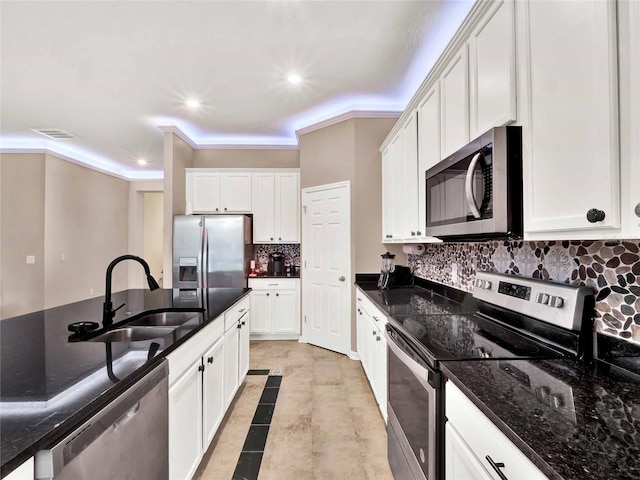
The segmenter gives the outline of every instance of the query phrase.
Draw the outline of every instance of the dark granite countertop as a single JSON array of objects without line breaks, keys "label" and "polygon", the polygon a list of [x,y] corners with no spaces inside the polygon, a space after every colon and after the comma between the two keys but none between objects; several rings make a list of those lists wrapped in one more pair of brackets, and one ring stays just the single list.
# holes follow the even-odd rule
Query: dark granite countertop
[{"label": "dark granite countertop", "polygon": [[[492,360],[442,361],[440,366],[444,372],[517,447],[549,478],[566,480],[581,479],[588,480],[605,479],[628,480],[640,478],[640,350],[637,346],[597,334],[598,358],[607,359],[588,366],[573,360]],[[409,288],[379,291],[371,278],[357,278],[356,284],[370,300],[393,320],[403,315],[440,314],[442,318],[472,310],[477,304],[469,294],[430,282]],[[536,388],[545,386],[562,397],[562,406],[555,409],[537,399]]]},{"label": "dark granite countertop", "polygon": [[[640,478],[640,383],[636,377],[599,362],[592,368],[571,360],[516,360],[504,361],[482,360],[474,362],[442,362],[441,367],[446,376],[470,398],[545,475],[552,479],[569,479],[599,480],[604,479],[629,480]],[[536,388],[546,387],[561,397],[561,406],[556,409],[537,399]]]},{"label": "dark granite countertop", "polygon": [[283,274],[278,275],[260,274],[255,276],[251,276],[247,277],[251,280],[252,279],[272,279],[276,278],[281,279],[286,279],[288,278],[297,279],[301,278],[299,273],[297,274],[293,274],[289,275]]},{"label": "dark granite countertop", "polygon": [[[114,317],[114,327],[130,321],[147,311],[183,311],[196,313],[195,318],[179,328],[170,336],[141,342],[117,343],[70,341],[70,333],[67,329],[68,324],[80,321],[94,321],[101,325],[103,298],[99,297],[0,321],[0,475],[5,476],[38,451],[54,444],[133,384],[162,361],[164,357],[248,293],[249,288],[219,288],[188,290],[129,290],[113,293],[113,305],[127,304]],[[152,341],[160,345],[156,353],[149,352]],[[108,366],[112,367],[113,375],[108,374]]]}]

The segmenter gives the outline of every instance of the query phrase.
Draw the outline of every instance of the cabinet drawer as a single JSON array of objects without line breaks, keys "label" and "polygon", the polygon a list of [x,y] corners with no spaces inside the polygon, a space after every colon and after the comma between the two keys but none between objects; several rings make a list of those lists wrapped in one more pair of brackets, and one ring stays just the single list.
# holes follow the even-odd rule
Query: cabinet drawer
[{"label": "cabinet drawer", "polygon": [[543,480],[548,479],[473,403],[452,383],[448,382],[446,386],[446,417],[479,461],[494,479],[501,480],[492,467],[487,457],[491,458],[496,463],[502,463],[505,465],[499,469],[505,477],[510,480],[524,479],[531,480]]},{"label": "cabinet drawer", "polygon": [[221,315],[207,325],[192,338],[167,356],[169,363],[169,384],[170,386],[181,377],[184,372],[206,352],[218,339],[222,338],[224,331],[224,323]]},{"label": "cabinet drawer", "polygon": [[224,313],[225,320],[224,323],[225,326],[224,329],[226,331],[235,324],[237,320],[241,318],[250,308],[250,303],[249,296],[245,296],[244,298],[235,304],[229,309]]},{"label": "cabinet drawer", "polygon": [[356,290],[356,300],[359,307],[365,310],[368,315],[372,318],[378,327],[382,330],[387,322],[387,318],[386,314],[379,310],[372,301],[363,294],[361,290]]},{"label": "cabinet drawer", "polygon": [[249,287],[255,290],[295,290],[299,282],[299,278],[271,278],[269,279],[249,279]]}]

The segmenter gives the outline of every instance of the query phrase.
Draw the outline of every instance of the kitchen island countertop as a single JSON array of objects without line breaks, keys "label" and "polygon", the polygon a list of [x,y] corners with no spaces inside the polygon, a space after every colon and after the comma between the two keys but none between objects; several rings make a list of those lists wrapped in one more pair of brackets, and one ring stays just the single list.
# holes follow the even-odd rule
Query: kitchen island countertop
[{"label": "kitchen island countertop", "polygon": [[[114,305],[126,304],[114,317],[114,326],[129,322],[146,312],[163,311],[194,312],[194,319],[179,327],[171,336],[140,342],[122,342],[114,343],[74,341],[66,327],[72,322],[91,321],[102,324],[102,296],[0,321],[0,475],[5,476],[38,451],[54,444],[128,388],[152,369],[170,352],[186,341],[205,325],[213,321],[249,292],[250,288],[217,288],[185,290],[130,290],[114,293],[112,299]],[[159,345],[158,350],[154,353],[151,343]]]}]

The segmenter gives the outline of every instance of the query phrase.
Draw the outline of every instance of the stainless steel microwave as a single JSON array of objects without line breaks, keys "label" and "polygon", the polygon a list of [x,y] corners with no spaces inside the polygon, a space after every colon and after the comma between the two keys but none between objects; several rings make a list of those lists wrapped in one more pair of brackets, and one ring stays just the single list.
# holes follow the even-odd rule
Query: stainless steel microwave
[{"label": "stainless steel microwave", "polygon": [[426,171],[426,235],[458,241],[497,238],[513,238],[522,236],[522,139],[521,127],[510,126],[494,128],[477,138],[467,145]]}]

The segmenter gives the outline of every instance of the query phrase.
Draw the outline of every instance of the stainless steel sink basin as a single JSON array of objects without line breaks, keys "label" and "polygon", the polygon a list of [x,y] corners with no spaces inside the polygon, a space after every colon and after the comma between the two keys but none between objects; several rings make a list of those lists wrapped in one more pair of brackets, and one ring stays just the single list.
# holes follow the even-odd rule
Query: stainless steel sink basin
[{"label": "stainless steel sink basin", "polygon": [[138,326],[138,327],[131,326],[129,327],[124,327],[112,330],[87,340],[91,342],[129,342],[142,341],[164,337],[174,332],[176,327],[171,327],[167,326],[163,327]]},{"label": "stainless steel sink basin", "polygon": [[134,326],[143,326],[176,327],[180,326],[190,321],[199,316],[199,313],[195,312],[162,312],[160,313],[152,313],[139,318],[131,322],[129,325]]}]

